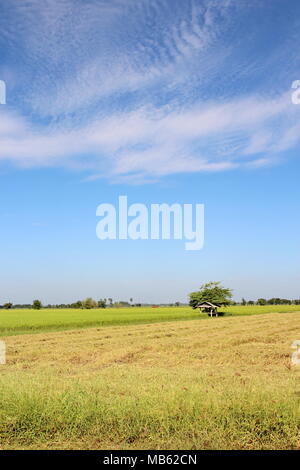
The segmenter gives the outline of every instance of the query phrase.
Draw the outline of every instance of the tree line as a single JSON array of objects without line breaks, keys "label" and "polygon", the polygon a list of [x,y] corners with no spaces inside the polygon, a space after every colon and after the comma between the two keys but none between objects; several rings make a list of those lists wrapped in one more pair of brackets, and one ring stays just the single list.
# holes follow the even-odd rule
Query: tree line
[{"label": "tree line", "polygon": [[226,306],[233,305],[240,305],[244,306],[249,305],[300,305],[300,299],[293,300],[282,298],[274,298],[268,299],[260,298],[256,300],[247,300],[244,298],[242,298],[241,302],[236,302],[232,300],[232,290],[223,286],[222,286],[220,282],[210,282],[206,284],[203,284],[198,291],[189,294],[189,305],[195,309],[199,303],[208,302],[218,305]]},{"label": "tree line", "polygon": [[60,309],[73,308],[84,309],[117,307],[115,308],[124,307],[140,307],[143,305],[139,303],[133,303],[133,299],[131,297],[129,302],[127,301],[115,301],[114,303],[112,298],[106,298],[95,301],[92,297],[88,297],[88,298],[71,303],[63,304],[51,304],[43,305],[41,301],[37,299],[32,302],[32,304],[14,304],[11,302],[4,303],[3,305],[0,305],[0,309],[12,309],[31,308],[35,309],[48,308],[55,308]]},{"label": "tree line", "polygon": [[[202,285],[198,291],[189,294],[189,305],[195,309],[199,303],[210,302],[218,306],[235,305],[240,305],[244,306],[249,305],[300,305],[300,299],[296,299],[292,300],[283,298],[272,298],[270,299],[260,298],[256,300],[247,300],[243,297],[240,303],[232,300],[232,290],[221,285],[221,282],[211,282]],[[32,308],[37,310],[43,308],[68,309],[66,308],[78,309],[111,308],[153,306],[151,307],[167,306],[174,307],[185,306],[188,304],[177,302],[166,304],[149,304],[133,303],[133,297],[129,301],[116,301],[114,302],[112,298],[106,298],[96,301],[91,297],[71,303],[65,304],[54,304],[42,305],[41,301],[37,299],[32,302],[32,304],[13,304],[12,302],[8,302],[3,305],[0,305],[0,308],[11,309]]]},{"label": "tree line", "polygon": [[293,305],[300,305],[300,299],[293,299],[293,300],[282,298],[274,298],[268,299],[260,298],[255,301],[249,300],[247,300],[243,298],[240,304],[243,305]]}]

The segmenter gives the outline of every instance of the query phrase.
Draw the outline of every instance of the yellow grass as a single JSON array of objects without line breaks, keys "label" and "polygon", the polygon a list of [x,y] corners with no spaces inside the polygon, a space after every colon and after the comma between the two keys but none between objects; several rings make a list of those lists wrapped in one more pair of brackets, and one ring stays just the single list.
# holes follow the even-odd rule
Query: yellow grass
[{"label": "yellow grass", "polygon": [[8,364],[1,366],[0,393],[1,400],[0,419],[0,444],[2,449],[14,448],[99,449],[107,448],[128,449],[300,449],[299,424],[300,372],[290,367],[290,344],[300,337],[299,312],[253,316],[169,322],[134,326],[116,326],[50,333],[6,337]]}]

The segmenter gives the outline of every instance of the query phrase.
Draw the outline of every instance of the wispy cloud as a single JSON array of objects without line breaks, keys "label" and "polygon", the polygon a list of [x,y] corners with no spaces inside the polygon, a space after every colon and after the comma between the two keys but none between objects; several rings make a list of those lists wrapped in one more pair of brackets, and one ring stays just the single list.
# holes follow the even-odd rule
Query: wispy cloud
[{"label": "wispy cloud", "polygon": [[[295,109],[285,94],[279,99],[269,100],[245,99],[222,104],[212,104],[183,111],[174,111],[143,108],[134,111],[115,114],[109,117],[97,119],[85,126],[65,132],[60,129],[42,131],[30,126],[18,118],[2,114],[0,121],[1,142],[0,159],[11,159],[20,165],[49,165],[60,165],[97,172],[101,168],[99,176],[130,175],[148,176],[155,177],[175,173],[205,171],[218,171],[244,165],[248,166],[250,161],[258,160],[261,167],[263,161],[270,162],[261,158],[261,153],[275,154],[294,145],[299,141],[300,116],[298,116],[298,125],[291,128],[287,126]],[[14,136],[17,129],[18,139]],[[274,136],[274,127],[277,131]]]},{"label": "wispy cloud", "polygon": [[[120,0],[61,1],[13,0],[4,10],[0,20],[0,48],[7,51],[6,62],[0,69],[8,78],[8,107],[0,109],[0,161],[9,160],[20,166],[61,166],[85,170],[91,179],[103,177],[131,182],[151,180],[173,173],[227,170],[238,167],[260,167],[276,160],[279,153],[286,151],[299,143],[300,111],[290,103],[290,97],[279,84],[270,89],[270,82],[262,83],[261,77],[276,56],[278,62],[283,63],[287,45],[285,40],[265,62],[267,51],[252,50],[253,31],[244,31],[244,20],[255,26],[257,11],[249,2],[220,1]],[[284,75],[280,72],[281,82],[285,86]],[[295,19],[289,30],[297,27]],[[277,33],[285,38],[285,30]]]}]

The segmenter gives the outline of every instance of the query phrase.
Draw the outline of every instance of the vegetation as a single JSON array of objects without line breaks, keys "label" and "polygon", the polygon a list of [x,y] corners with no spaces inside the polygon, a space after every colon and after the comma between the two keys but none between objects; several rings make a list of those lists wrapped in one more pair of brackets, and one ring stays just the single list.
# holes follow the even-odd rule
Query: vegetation
[{"label": "vegetation", "polygon": [[38,310],[42,308],[42,304],[40,300],[34,300],[33,303],[32,308]]},{"label": "vegetation", "polygon": [[[289,356],[291,342],[300,335],[298,313],[286,313],[230,318],[205,319],[201,321],[183,321],[133,326],[119,326],[34,335],[4,337],[7,344],[7,365],[1,366],[0,389],[1,400],[0,421],[0,437],[2,449],[176,449],[299,449],[299,371],[290,368]],[[271,308],[263,306],[255,309]]]},{"label": "vegetation", "polygon": [[82,307],[86,309],[90,309],[98,307],[97,306],[97,302],[93,299],[90,297],[88,298],[83,301],[82,302]]},{"label": "vegetation", "polygon": [[232,291],[229,289],[224,287],[218,282],[211,282],[201,286],[199,291],[193,292],[189,295],[190,299],[189,305],[195,309],[198,304],[204,302],[210,302],[217,305],[229,305],[232,297]]},{"label": "vegetation", "polygon": [[[97,326],[123,325],[130,324],[149,323],[180,320],[206,319],[207,315],[191,308],[187,306],[183,307],[160,307],[156,308],[148,307],[107,308],[105,309],[93,308],[83,311],[79,309],[52,309],[48,308],[41,311],[30,309],[20,309],[4,310],[0,311],[0,334],[5,335],[11,335],[27,333],[35,333],[51,331],[56,331]],[[224,319],[229,316],[251,315],[278,312],[282,313],[296,311],[300,311],[300,307],[294,305],[268,306],[241,306],[237,305],[235,306],[222,307],[220,310],[224,313]]]},{"label": "vegetation", "polygon": [[273,298],[269,299],[259,298],[256,302],[250,300],[246,301],[246,299],[242,298],[241,305],[291,305],[300,305],[300,299],[296,299],[292,300],[281,298]]},{"label": "vegetation", "polygon": [[11,309],[13,306],[14,305],[10,302],[8,302],[4,304],[3,307],[5,309]]},{"label": "vegetation", "polygon": [[[296,299],[292,300],[280,298],[262,299],[261,298],[256,301],[248,300],[242,298],[241,302],[230,301],[230,305],[296,305],[300,305],[300,299]],[[130,303],[126,301],[119,301],[113,302],[113,298],[104,299],[100,299],[97,303],[93,298],[89,298],[92,302],[92,308],[104,308],[109,307],[122,308],[131,306],[134,307],[146,307],[153,306],[153,304],[132,303],[132,298],[130,299]],[[85,300],[79,300],[69,304],[56,304],[52,305],[50,304],[43,306],[43,308],[58,309],[65,309],[69,308],[74,309],[78,308],[79,309],[85,308]],[[0,309],[24,309],[33,308],[31,304],[14,304],[9,302],[2,305],[0,305]],[[155,304],[155,306],[159,306],[163,307],[167,306],[171,307],[176,306],[185,306],[188,304],[177,301],[176,302],[165,304]]]}]

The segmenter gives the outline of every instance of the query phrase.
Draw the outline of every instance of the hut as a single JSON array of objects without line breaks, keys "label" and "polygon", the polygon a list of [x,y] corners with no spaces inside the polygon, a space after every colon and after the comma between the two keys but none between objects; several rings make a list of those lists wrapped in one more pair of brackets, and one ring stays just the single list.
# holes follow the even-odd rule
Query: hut
[{"label": "hut", "polygon": [[216,305],[210,302],[205,301],[205,302],[200,303],[195,306],[201,310],[199,311],[201,311],[208,314],[210,316],[218,316],[218,312],[217,311],[218,305]]}]

